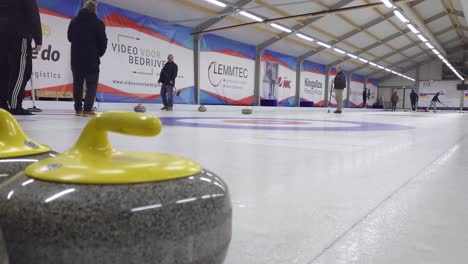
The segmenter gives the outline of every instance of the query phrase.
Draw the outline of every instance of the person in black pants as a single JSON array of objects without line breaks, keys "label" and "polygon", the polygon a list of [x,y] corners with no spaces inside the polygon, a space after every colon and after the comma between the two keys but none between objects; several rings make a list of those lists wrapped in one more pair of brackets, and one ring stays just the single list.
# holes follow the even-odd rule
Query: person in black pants
[{"label": "person in black pants", "polygon": [[419,99],[419,96],[418,95],[414,90],[413,88],[411,94],[410,92],[410,96],[412,111],[416,111],[416,105]]},{"label": "person in black pants", "polygon": [[0,107],[8,111],[14,115],[34,115],[22,107],[22,103],[24,98],[24,92],[27,82],[30,80],[32,72],[32,49],[31,45],[33,38],[35,44],[34,51],[41,51],[42,39],[42,34],[40,17],[38,7],[35,0],[0,0]]},{"label": "person in black pants", "polygon": [[175,84],[175,80],[178,74],[178,66],[174,62],[174,57],[171,53],[168,57],[168,62],[166,63],[161,71],[160,76],[158,83],[162,83],[161,90],[160,94],[162,98],[164,107],[160,110],[172,111],[173,105],[173,91]]},{"label": "person in black pants", "polygon": [[367,88],[364,88],[362,96],[363,102],[363,108],[366,108],[367,106],[366,107],[368,95],[367,90]]},{"label": "person in black pants", "polygon": [[[97,4],[94,0],[89,0],[85,2],[84,8],[80,10],[78,15],[71,22],[68,29],[68,39],[71,43],[71,66],[73,74],[73,89],[74,105],[77,116],[92,116],[96,114],[92,109],[95,100],[99,78],[99,72],[100,58],[105,54],[107,47],[107,38],[104,23],[96,16]],[[85,80],[87,88],[83,107],[83,87]]]}]

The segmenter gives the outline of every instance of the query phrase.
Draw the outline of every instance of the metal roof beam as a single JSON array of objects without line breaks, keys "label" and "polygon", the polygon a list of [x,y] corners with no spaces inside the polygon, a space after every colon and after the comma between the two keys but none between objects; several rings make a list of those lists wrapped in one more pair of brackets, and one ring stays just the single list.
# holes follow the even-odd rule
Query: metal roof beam
[{"label": "metal roof beam", "polygon": [[[390,57],[395,55],[399,53],[400,52],[402,52],[411,48],[415,46],[411,43],[407,45],[398,49],[398,52],[395,51],[388,53],[382,57],[375,61],[372,62],[377,63],[378,63],[383,60]],[[349,72],[356,72],[362,69],[369,67],[369,68],[373,66],[370,66],[372,65],[367,64],[360,66],[360,67],[349,70]]]},{"label": "metal roof beam", "polygon": [[[336,44],[345,40],[363,31],[364,30],[368,29],[394,16],[394,12],[391,12],[379,18],[377,18],[367,23],[360,27],[360,29],[355,29],[338,37],[338,40],[331,41],[329,44],[332,45],[336,45]],[[300,59],[305,59],[314,55],[324,50],[326,48],[320,48],[316,51],[310,51],[304,54],[299,56]]]},{"label": "metal roof beam", "polygon": [[[308,19],[304,21],[303,25],[296,25],[296,26],[292,28],[292,32],[290,33],[284,33],[279,36],[279,38],[272,38],[258,45],[258,48],[262,49],[262,50],[282,39],[283,39],[291,35],[296,33],[296,32],[305,28],[309,25],[322,18],[324,17],[322,16],[320,17],[315,17]],[[330,9],[337,9],[346,5],[352,2],[354,0],[341,0],[341,1],[337,3],[330,7]]]},{"label": "metal roof beam", "polygon": [[[378,74],[383,70],[380,69],[375,69],[368,75],[366,77],[370,78]],[[402,69],[400,73],[404,73],[410,69],[417,66],[417,65],[421,63],[416,63]],[[452,53],[456,51],[461,47],[465,45],[462,44],[454,47],[447,50],[450,53]],[[388,68],[390,69],[395,66],[405,62],[406,61],[408,61],[405,59],[403,60],[401,60],[387,67]],[[424,54],[425,53],[421,52],[417,54],[413,57],[416,57],[420,56]],[[434,59],[434,57],[429,57],[427,61],[433,61]]]},{"label": "metal roof beam", "polygon": [[[407,29],[406,29],[402,31],[404,34],[398,33],[400,32],[391,35],[382,40],[382,42],[388,42],[401,36],[409,32],[411,30]],[[376,42],[368,46],[363,49],[363,52],[357,53],[354,55],[360,55],[374,48],[378,47],[382,45],[382,43],[378,42]],[[384,57],[379,57],[377,61],[381,61],[389,57],[402,52],[402,48],[395,50],[388,54],[391,54],[390,56],[385,55]],[[329,64],[330,67],[334,66],[352,59],[353,58],[347,57],[343,58],[345,59],[337,60]],[[415,44],[411,43],[407,46],[413,47],[414,45]]]},{"label": "metal roof beam", "polygon": [[423,24],[427,24],[432,22],[436,20],[446,16],[447,14],[446,10],[432,16],[428,18],[423,21],[425,23]]},{"label": "metal roof beam", "polygon": [[240,8],[253,1],[254,0],[239,0],[231,6],[226,7],[219,15],[219,16],[209,19],[201,24],[195,27],[193,31],[201,31],[206,29],[221,21],[227,16],[231,15],[233,11]]},{"label": "metal roof beam", "polygon": [[[429,59],[423,61],[418,63],[418,64],[411,65],[403,69],[402,73],[406,73],[408,71],[412,69],[421,67],[421,66],[425,65],[434,61],[433,58],[429,58]],[[381,82],[391,78],[396,77],[395,75],[391,74],[389,74],[385,72],[383,76],[383,78],[379,78],[380,83]],[[452,48],[446,51],[449,53],[449,54],[455,52],[459,49],[465,46],[463,45],[459,45],[457,46]],[[378,74],[375,74],[371,76],[367,76],[365,77],[370,78],[377,75]]]},{"label": "metal roof beam", "polygon": [[417,25],[419,29],[419,30],[431,43],[433,45],[444,55],[446,55],[446,52],[443,47],[439,42],[433,35],[432,31],[428,28],[422,20],[420,16],[407,4],[405,3],[398,3],[397,5],[404,11],[406,15],[412,22],[412,23]]},{"label": "metal roof beam", "polygon": [[439,36],[451,31],[452,30],[456,28],[453,24],[452,26],[450,26],[446,28],[434,33],[435,38],[436,37],[440,37]]}]

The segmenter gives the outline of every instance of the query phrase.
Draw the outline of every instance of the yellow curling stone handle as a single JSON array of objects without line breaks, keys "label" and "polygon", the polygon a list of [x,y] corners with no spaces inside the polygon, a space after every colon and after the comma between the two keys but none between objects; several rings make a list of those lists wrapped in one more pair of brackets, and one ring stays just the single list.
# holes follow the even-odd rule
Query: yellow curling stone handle
[{"label": "yellow curling stone handle", "polygon": [[39,162],[28,167],[25,171],[26,175],[32,178],[46,181],[75,184],[130,184],[154,182],[172,180],[191,176],[201,172],[202,167],[198,164],[184,158],[167,154],[130,152],[123,152],[113,149],[108,139],[108,131],[126,135],[146,137],[158,136],[162,128],[161,121],[154,116],[131,112],[105,112],[93,117],[86,126],[74,147],[60,155]]},{"label": "yellow curling stone handle", "polygon": [[37,143],[29,138],[24,132],[14,117],[8,112],[0,108],[0,159],[11,158],[34,155],[45,153],[52,150],[48,147]]}]

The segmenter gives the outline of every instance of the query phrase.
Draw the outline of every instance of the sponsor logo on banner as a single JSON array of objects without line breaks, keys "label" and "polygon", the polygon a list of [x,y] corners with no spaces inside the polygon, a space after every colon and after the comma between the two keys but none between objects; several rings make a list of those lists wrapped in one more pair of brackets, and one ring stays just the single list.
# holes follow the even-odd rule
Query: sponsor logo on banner
[{"label": "sponsor logo on banner", "polygon": [[280,88],[291,89],[291,83],[292,81],[287,79],[287,77],[279,77],[277,81],[278,84]]},{"label": "sponsor logo on banner", "polygon": [[304,94],[309,95],[322,95],[323,83],[318,80],[312,80],[309,78],[305,78],[304,83]]},{"label": "sponsor logo on banner", "polygon": [[[37,95],[43,97],[71,97],[71,94],[64,94],[71,91],[72,76],[70,65],[70,44],[68,41],[66,32],[71,19],[69,19],[48,14],[41,13],[42,28],[43,34],[43,41],[42,50],[38,52],[32,51],[33,66],[32,77],[35,89],[46,89],[42,91],[38,91]],[[59,95],[55,92],[61,92]]]},{"label": "sponsor logo on banner", "polygon": [[108,47],[108,51],[102,59],[100,83],[115,89],[120,93],[127,94],[128,97],[147,99],[153,98],[157,91],[159,75],[167,60],[168,54],[173,54],[175,63],[178,65],[178,75],[176,81],[176,88],[180,89],[193,86],[193,60],[192,51],[172,43],[129,28],[123,28],[108,26],[106,31],[109,40]]},{"label": "sponsor logo on banner", "polygon": [[243,89],[248,83],[247,79],[249,78],[249,72],[247,68],[243,67],[236,66],[224,64],[213,61],[209,64],[208,69],[208,79],[210,83],[213,87],[217,87],[223,84],[223,88],[232,89]]}]

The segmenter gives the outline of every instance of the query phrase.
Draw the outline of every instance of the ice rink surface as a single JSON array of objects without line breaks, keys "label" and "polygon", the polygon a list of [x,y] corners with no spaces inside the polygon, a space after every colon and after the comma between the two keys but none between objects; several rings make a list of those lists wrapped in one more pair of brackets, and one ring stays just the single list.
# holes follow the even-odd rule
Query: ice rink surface
[{"label": "ice rink surface", "polygon": [[[294,108],[255,108],[253,115],[242,115],[239,107],[208,106],[208,111],[204,113],[196,112],[197,106],[175,106],[174,112],[161,112],[158,105],[149,105],[149,113],[161,117],[165,125],[161,134],[154,138],[138,138],[111,134],[111,141],[116,149],[125,150],[172,153],[193,159],[221,176],[229,184],[233,205],[233,238],[225,264],[325,264],[344,263],[395,264],[466,263],[468,259],[468,166],[468,115],[454,112],[427,113],[393,112],[345,109],[342,115],[327,114],[326,109]],[[19,117],[21,125],[31,137],[61,152],[73,145],[88,119],[74,116],[72,103],[52,103],[38,102],[38,106],[47,111],[33,117]],[[100,104],[100,110],[133,110],[131,104]]]}]

